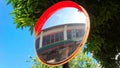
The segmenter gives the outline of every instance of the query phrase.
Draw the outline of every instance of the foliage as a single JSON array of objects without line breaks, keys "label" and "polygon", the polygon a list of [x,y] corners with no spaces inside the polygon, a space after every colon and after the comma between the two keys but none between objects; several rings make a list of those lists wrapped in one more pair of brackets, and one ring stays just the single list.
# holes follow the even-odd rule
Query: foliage
[{"label": "foliage", "polygon": [[[77,55],[79,56],[76,56],[71,62],[70,60],[69,67],[72,68],[98,68],[98,64],[93,60],[92,56],[88,56],[87,53],[84,53],[82,52]],[[32,58],[33,65],[29,68],[62,68],[62,66],[50,67],[52,66],[47,66],[43,64],[39,63],[37,59]]]},{"label": "foliage", "polygon": [[92,56],[89,55],[88,57],[88,55],[85,51],[85,54],[84,52],[80,52],[69,64],[69,67],[72,68],[98,68],[98,65],[95,61]]},{"label": "foliage", "polygon": [[[88,40],[87,44],[87,48],[84,50],[93,53],[93,57],[97,59],[100,63],[102,67],[109,68],[118,68],[119,64],[115,62],[120,62],[120,59],[116,60],[115,57],[120,51],[120,29],[120,9],[120,1],[118,0],[72,0],[75,2],[83,6],[88,12],[90,16],[91,22],[91,31]],[[33,28],[35,24],[35,23],[41,14],[49,7],[59,1],[62,1],[60,0],[8,0],[8,3],[12,3],[14,9],[12,13],[14,16],[14,20],[17,28],[20,28],[29,27],[32,34],[33,31]]]},{"label": "foliage", "polygon": [[104,0],[106,1],[101,0],[97,1],[93,1],[91,4],[91,2],[86,0],[86,2],[82,4],[85,6],[89,13],[91,18],[91,30],[90,35],[88,40],[88,44],[86,50],[91,52],[93,53],[95,58],[101,63],[102,67],[109,68],[118,68],[119,66],[116,62],[120,61],[120,59],[116,60],[115,57],[120,51],[120,44],[119,39],[120,41],[119,35],[120,37],[120,30],[119,32],[120,26],[120,6],[119,8],[120,4],[120,1],[116,0]]},{"label": "foliage", "polygon": [[32,64],[30,67],[31,68],[61,68],[61,66],[54,66],[56,67],[51,66],[47,66],[41,63],[38,63],[40,62],[36,59],[38,58],[31,58]]},{"label": "foliage", "polygon": [[14,20],[14,24],[16,24],[16,28],[22,28],[22,29],[26,27],[29,27],[29,32],[30,30],[31,34],[33,33],[33,29],[36,22],[40,16],[50,5],[54,4],[54,2],[58,2],[58,0],[54,1],[46,0],[47,1],[43,0],[6,0],[8,1],[7,5],[8,4],[12,3],[12,5],[14,9],[11,14],[13,16]]}]

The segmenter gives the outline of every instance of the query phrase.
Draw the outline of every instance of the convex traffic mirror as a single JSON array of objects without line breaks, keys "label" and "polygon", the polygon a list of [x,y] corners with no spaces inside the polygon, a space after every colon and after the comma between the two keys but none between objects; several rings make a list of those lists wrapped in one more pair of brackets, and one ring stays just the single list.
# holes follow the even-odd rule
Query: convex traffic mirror
[{"label": "convex traffic mirror", "polygon": [[71,1],[64,1],[57,3],[51,7],[47,9],[39,19],[35,26],[35,49],[37,56],[38,59],[43,63],[49,65],[55,66],[64,64],[68,62],[78,54],[83,47],[87,39],[89,33],[90,27],[90,22],[89,17],[85,9],[81,6]]}]

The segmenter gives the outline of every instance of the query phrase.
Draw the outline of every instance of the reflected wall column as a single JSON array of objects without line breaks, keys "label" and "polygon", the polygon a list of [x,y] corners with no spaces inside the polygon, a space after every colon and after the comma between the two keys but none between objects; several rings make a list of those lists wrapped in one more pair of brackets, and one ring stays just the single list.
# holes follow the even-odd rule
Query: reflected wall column
[{"label": "reflected wall column", "polygon": [[67,25],[65,25],[64,28],[64,40],[67,40]]},{"label": "reflected wall column", "polygon": [[[67,40],[67,25],[64,25],[64,40]],[[65,52],[65,55],[63,56],[67,57],[68,55],[68,49],[70,48],[67,47],[64,52]],[[68,65],[68,63],[64,64],[63,63],[62,68],[69,68]]]},{"label": "reflected wall column", "polygon": [[[64,50],[64,57],[67,58],[68,56],[69,51],[69,47],[65,47]],[[67,25],[65,25],[64,28],[64,40],[67,40]],[[65,43],[64,45],[66,45]]]}]

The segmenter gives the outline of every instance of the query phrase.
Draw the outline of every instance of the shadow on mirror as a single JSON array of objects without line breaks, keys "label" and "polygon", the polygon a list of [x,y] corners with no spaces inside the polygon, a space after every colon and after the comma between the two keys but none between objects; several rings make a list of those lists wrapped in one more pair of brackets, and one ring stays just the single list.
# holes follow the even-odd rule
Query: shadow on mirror
[{"label": "shadow on mirror", "polygon": [[68,7],[70,8],[66,7],[68,8],[64,8],[57,11],[51,16],[50,17],[45,23],[40,34],[39,35],[36,39],[35,44],[36,51],[39,58],[46,63],[51,64],[55,64],[60,63],[64,61],[72,55],[78,47],[79,45],[80,47],[81,41],[82,41],[87,28],[86,29],[87,23],[87,18],[85,14],[81,11],[80,11],[77,9],[73,7]]}]

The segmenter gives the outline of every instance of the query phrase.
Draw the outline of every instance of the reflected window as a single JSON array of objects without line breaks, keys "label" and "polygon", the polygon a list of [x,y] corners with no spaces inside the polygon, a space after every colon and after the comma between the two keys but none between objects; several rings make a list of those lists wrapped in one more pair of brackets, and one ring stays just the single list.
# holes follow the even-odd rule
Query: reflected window
[{"label": "reflected window", "polygon": [[80,32],[80,37],[82,37],[83,36],[85,32],[83,28]]},{"label": "reflected window", "polygon": [[69,29],[67,32],[67,39],[71,39],[71,31]]},{"label": "reflected window", "polygon": [[36,39],[35,42],[36,49],[39,49],[39,45],[40,37]]},{"label": "reflected window", "polygon": [[63,32],[58,32],[60,33],[56,33],[48,35],[43,37],[43,40],[42,45],[45,46],[56,42],[60,41],[64,39]]},{"label": "reflected window", "polygon": [[59,41],[59,37],[60,39],[59,34],[60,33],[56,33],[55,36],[55,42]]},{"label": "reflected window", "polygon": [[63,32],[60,32],[60,40],[64,40]]},{"label": "reflected window", "polygon": [[45,37],[44,35],[42,44],[43,46],[47,44],[46,41],[46,35]]},{"label": "reflected window", "polygon": [[43,43],[42,45],[44,46],[48,44],[50,44],[50,36],[48,35],[49,36],[45,36],[44,35],[43,40],[42,44]]},{"label": "reflected window", "polygon": [[80,29],[82,30],[78,29],[73,29],[71,30],[67,30],[67,39],[74,39],[82,37],[84,34],[84,30]]},{"label": "reflected window", "polygon": [[72,39],[75,39],[76,37],[76,30],[74,28],[72,31]]},{"label": "reflected window", "polygon": [[76,37],[81,37],[81,30],[76,30]]},{"label": "reflected window", "polygon": [[50,44],[50,38],[49,34],[46,38],[47,45],[48,44]]},{"label": "reflected window", "polygon": [[55,37],[54,39],[54,34],[52,34],[51,37],[51,43],[54,43]]}]

